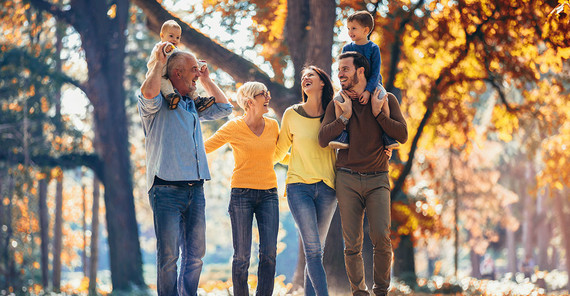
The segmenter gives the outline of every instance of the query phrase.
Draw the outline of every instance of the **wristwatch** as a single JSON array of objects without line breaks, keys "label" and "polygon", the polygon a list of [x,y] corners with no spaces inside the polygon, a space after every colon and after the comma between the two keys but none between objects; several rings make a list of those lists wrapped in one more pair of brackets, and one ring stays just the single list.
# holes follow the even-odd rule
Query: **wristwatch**
[{"label": "wristwatch", "polygon": [[343,115],[340,115],[339,118],[345,126],[348,124],[349,121],[350,120]]}]

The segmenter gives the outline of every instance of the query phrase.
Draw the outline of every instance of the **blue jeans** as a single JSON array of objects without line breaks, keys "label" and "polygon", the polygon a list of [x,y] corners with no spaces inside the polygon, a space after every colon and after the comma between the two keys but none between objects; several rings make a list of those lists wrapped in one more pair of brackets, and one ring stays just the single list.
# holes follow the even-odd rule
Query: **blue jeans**
[{"label": "blue jeans", "polygon": [[279,218],[278,197],[276,188],[266,190],[262,190],[243,188],[232,188],[229,209],[231,221],[234,252],[232,264],[232,273],[233,291],[235,296],[245,296],[249,295],[249,291],[247,282],[251,251],[252,237],[252,224],[254,214],[256,218],[260,239],[259,250],[258,283],[256,295],[261,296],[269,296],[273,294],[276,259],[276,251],[277,237],[279,225]]},{"label": "blue jeans", "polygon": [[[184,187],[169,185],[154,185],[149,192],[149,200],[153,211],[155,232],[157,240],[157,289],[158,295],[174,296],[179,295],[197,295],[198,283],[203,263],[202,259],[205,254],[205,198],[202,184],[198,184],[191,187]],[[177,280],[177,261],[181,250],[181,260],[180,273]]]},{"label": "blue jeans", "polygon": [[288,202],[292,215],[295,220],[300,233],[304,248],[306,262],[305,269],[305,295],[328,295],[327,283],[326,276],[322,261],[322,255],[327,235],[337,204],[336,191],[322,182],[312,184],[296,183],[288,184],[287,188]]}]

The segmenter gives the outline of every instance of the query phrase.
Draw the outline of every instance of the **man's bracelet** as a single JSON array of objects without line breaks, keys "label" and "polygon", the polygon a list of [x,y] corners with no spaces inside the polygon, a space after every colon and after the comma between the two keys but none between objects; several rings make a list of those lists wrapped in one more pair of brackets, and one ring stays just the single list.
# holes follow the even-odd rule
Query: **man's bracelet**
[{"label": "man's bracelet", "polygon": [[349,119],[344,116],[345,115],[340,115],[339,118],[345,126],[348,124]]}]

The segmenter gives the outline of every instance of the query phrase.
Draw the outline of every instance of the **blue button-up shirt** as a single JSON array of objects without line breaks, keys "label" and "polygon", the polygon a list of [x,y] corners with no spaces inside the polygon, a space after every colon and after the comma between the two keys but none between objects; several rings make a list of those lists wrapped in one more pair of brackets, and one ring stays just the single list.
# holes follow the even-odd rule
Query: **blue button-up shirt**
[{"label": "blue button-up shirt", "polygon": [[139,94],[138,107],[145,136],[147,190],[151,189],[155,176],[168,181],[210,180],[210,177],[200,124],[200,120],[213,120],[225,117],[232,113],[232,104],[216,103],[202,112],[197,112],[193,100],[185,97],[179,102],[177,110],[169,110],[168,105],[161,94],[151,99],[146,99]]}]

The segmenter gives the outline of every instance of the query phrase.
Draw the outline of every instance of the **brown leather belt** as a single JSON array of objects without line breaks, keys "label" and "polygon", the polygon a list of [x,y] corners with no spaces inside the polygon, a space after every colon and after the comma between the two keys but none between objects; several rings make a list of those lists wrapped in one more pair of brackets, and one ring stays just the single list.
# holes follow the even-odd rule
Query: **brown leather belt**
[{"label": "brown leather belt", "polygon": [[384,171],[366,172],[359,172],[346,168],[341,167],[341,168],[336,169],[339,171],[348,172],[346,173],[354,174],[362,176],[371,176],[383,174],[388,173],[388,171]]}]

